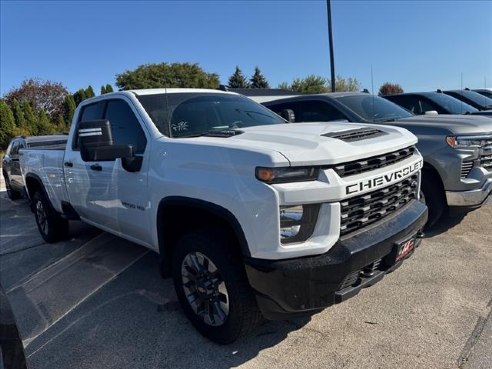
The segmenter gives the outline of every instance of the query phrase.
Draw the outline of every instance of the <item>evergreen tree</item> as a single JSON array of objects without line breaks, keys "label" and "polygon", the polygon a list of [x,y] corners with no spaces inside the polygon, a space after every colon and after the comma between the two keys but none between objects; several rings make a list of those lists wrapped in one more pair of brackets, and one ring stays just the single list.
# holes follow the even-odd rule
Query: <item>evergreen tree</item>
[{"label": "evergreen tree", "polygon": [[0,100],[0,149],[6,149],[11,139],[14,135],[15,125],[14,116],[9,106],[2,100]]},{"label": "evergreen tree", "polygon": [[79,89],[79,90],[75,92],[73,96],[76,106],[77,106],[83,101],[87,98],[86,93],[87,92],[83,89]]},{"label": "evergreen tree", "polygon": [[74,113],[76,108],[76,104],[73,96],[71,95],[67,95],[64,100],[63,109],[63,117],[67,127],[70,127]]},{"label": "evergreen tree", "polygon": [[67,132],[67,125],[63,117],[61,116],[60,115],[56,124],[55,129],[56,133],[63,133]]},{"label": "evergreen tree", "polygon": [[24,100],[22,105],[23,115],[24,113],[25,123],[27,128],[33,136],[38,134],[38,126],[37,119],[31,107],[30,103],[26,100]]},{"label": "evergreen tree", "polygon": [[254,75],[251,77],[250,82],[250,87],[253,88],[270,88],[268,81],[266,79],[261,72],[259,68],[256,65]]},{"label": "evergreen tree", "polygon": [[228,83],[228,87],[233,88],[248,88],[250,87],[248,82],[244,76],[242,72],[238,66],[237,65],[235,71],[229,78]]},{"label": "evergreen tree", "polygon": [[14,99],[12,103],[11,109],[14,117],[15,125],[20,128],[25,128],[26,124],[23,112],[21,107],[17,99]]},{"label": "evergreen tree", "polygon": [[85,95],[87,99],[88,98],[95,97],[95,93],[91,85],[89,85],[85,91]]},{"label": "evergreen tree", "polygon": [[39,113],[38,118],[38,133],[39,135],[43,135],[50,134],[54,132],[53,125],[51,124],[47,115],[42,109]]},{"label": "evergreen tree", "polygon": [[107,93],[106,90],[106,86],[102,85],[101,87],[100,94],[103,95]]},{"label": "evergreen tree", "polygon": [[113,87],[109,84],[107,84],[106,87],[106,93],[109,93],[114,92]]}]

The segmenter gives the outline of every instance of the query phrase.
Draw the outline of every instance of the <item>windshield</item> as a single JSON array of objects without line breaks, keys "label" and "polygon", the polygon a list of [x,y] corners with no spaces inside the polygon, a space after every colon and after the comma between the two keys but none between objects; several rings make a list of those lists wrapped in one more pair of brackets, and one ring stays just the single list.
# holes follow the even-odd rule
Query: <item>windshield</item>
[{"label": "windshield", "polygon": [[286,122],[277,115],[261,105],[243,96],[217,93],[172,93],[166,94],[143,95],[137,97],[161,133],[169,137],[179,138],[199,136],[210,132],[231,130],[260,125],[282,124]]},{"label": "windshield", "polygon": [[476,104],[485,108],[486,107],[492,107],[492,99],[489,98],[474,91],[464,90],[462,90],[455,93],[462,95],[472,102]]},{"label": "windshield", "polygon": [[436,92],[428,95],[429,98],[444,109],[448,111],[452,114],[460,114],[476,112],[479,110],[466,103],[451,96]]},{"label": "windshield", "polygon": [[383,98],[372,95],[351,95],[336,97],[337,100],[352,110],[357,114],[368,121],[377,122],[386,122],[413,116],[414,115],[395,104]]}]

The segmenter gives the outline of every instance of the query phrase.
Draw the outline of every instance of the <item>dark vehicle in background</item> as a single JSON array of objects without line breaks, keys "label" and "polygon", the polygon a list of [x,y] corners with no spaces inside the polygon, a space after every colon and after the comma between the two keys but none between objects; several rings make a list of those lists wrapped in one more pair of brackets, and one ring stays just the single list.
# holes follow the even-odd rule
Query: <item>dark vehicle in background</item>
[{"label": "dark vehicle in background", "polygon": [[48,149],[60,149],[65,147],[67,140],[67,135],[46,135],[44,136],[21,136],[13,138],[8,146],[2,161],[2,171],[5,181],[8,197],[13,200],[19,199],[23,195],[24,189],[24,185],[20,169],[19,159],[21,154],[20,150],[25,148]]},{"label": "dark vehicle in background", "polygon": [[[453,97],[466,103],[474,107],[479,110],[488,110],[492,109],[492,99],[485,96],[477,92],[467,89],[464,90],[446,90],[442,91],[443,93]],[[441,92],[441,90],[437,90],[437,92]]]},{"label": "dark vehicle in background", "polygon": [[391,101],[404,108],[416,115],[420,115],[431,114],[435,112],[439,114],[461,114],[482,115],[492,117],[492,110],[487,110],[481,111],[470,105],[449,95],[439,92],[431,91],[433,92],[417,92],[405,93],[383,96],[387,100]]},{"label": "dark vehicle in background", "polygon": [[272,96],[250,97],[292,122],[312,122],[342,120],[358,122],[394,125],[407,129],[418,137],[419,141],[417,147],[424,157],[424,167],[422,171],[422,198],[429,208],[429,218],[426,228],[428,229],[437,222],[449,207],[457,207],[468,210],[480,206],[486,199],[492,190],[492,121],[487,117],[463,115],[427,115],[415,116],[399,106],[383,98],[366,93],[350,92],[338,92],[338,93],[292,96],[287,98],[280,96]]},{"label": "dark vehicle in background", "polygon": [[[491,99],[492,99],[492,89],[488,88],[485,88],[481,89],[473,89],[472,91],[476,92]],[[466,88],[465,90],[467,90]]]}]

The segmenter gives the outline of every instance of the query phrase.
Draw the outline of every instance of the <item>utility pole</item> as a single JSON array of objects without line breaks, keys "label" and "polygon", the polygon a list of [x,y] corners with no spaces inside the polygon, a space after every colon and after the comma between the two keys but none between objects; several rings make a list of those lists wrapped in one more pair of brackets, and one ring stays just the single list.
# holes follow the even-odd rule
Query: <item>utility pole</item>
[{"label": "utility pole", "polygon": [[331,78],[331,86],[332,92],[335,92],[335,72],[334,59],[333,42],[332,29],[331,8],[331,0],[327,0],[327,4],[328,26],[329,44],[330,52],[330,56]]}]

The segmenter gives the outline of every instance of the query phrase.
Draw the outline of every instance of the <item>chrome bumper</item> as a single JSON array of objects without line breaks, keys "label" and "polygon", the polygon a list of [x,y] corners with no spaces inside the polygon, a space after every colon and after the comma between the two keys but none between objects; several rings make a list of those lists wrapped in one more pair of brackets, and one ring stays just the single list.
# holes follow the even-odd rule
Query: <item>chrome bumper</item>
[{"label": "chrome bumper", "polygon": [[449,206],[476,206],[482,204],[487,198],[490,194],[492,190],[492,179],[489,178],[480,189],[458,192],[450,191],[446,191],[447,202]]}]

